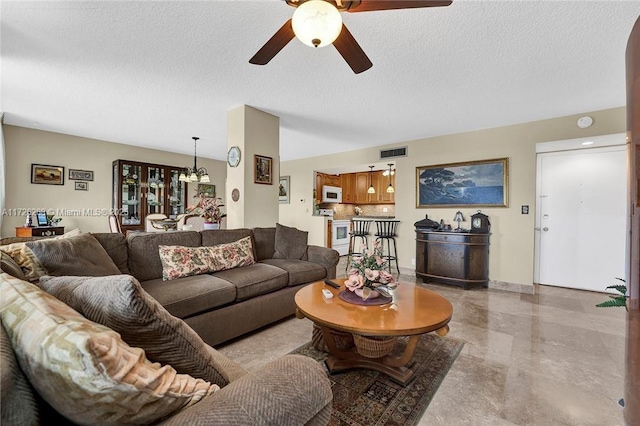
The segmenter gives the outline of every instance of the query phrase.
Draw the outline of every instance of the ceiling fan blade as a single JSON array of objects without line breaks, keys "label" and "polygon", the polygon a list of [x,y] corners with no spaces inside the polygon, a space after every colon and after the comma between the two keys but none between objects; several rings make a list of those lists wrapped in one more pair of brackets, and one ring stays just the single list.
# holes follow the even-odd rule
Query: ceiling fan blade
[{"label": "ceiling fan blade", "polygon": [[400,9],[417,8],[432,7],[449,6],[452,2],[452,0],[362,0],[357,4],[353,4],[346,10],[349,12],[361,12],[385,10]]},{"label": "ceiling fan blade", "polygon": [[292,26],[292,21],[290,18],[265,44],[249,61],[250,63],[258,65],[265,65],[295,37]]},{"label": "ceiling fan blade", "polygon": [[372,67],[372,63],[345,25],[343,24],[340,34],[333,44],[338,51],[355,73],[357,74],[367,70]]}]

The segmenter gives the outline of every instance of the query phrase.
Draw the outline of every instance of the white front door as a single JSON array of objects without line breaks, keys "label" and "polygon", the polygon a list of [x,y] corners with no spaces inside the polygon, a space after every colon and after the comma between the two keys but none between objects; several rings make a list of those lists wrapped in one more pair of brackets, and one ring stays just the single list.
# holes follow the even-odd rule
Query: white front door
[{"label": "white front door", "polygon": [[619,283],[614,277],[625,277],[625,250],[627,183],[627,162],[625,145],[609,147],[538,154],[538,199],[536,223],[537,271],[536,283],[604,292],[606,286]]}]

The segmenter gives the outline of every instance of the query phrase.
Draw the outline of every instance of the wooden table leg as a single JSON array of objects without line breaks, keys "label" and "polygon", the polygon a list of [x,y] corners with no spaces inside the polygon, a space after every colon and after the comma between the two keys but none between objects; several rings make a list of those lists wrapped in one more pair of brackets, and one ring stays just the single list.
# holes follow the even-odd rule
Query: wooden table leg
[{"label": "wooden table leg", "polygon": [[413,378],[414,374],[413,370],[407,368],[407,364],[411,361],[419,340],[419,335],[410,336],[409,341],[403,353],[400,357],[385,356],[380,358],[367,358],[358,353],[355,348],[348,350],[339,350],[336,346],[334,339],[328,328],[320,325],[325,342],[330,353],[330,355],[325,362],[330,372],[334,373],[354,368],[365,368],[380,372],[389,376],[391,379],[404,386]]}]

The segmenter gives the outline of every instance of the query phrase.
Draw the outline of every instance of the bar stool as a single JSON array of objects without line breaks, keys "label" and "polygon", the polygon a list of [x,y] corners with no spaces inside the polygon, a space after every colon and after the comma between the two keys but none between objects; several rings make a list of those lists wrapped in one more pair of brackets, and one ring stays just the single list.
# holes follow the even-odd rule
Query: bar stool
[{"label": "bar stool", "polygon": [[[349,243],[349,248],[347,256],[346,271],[348,272],[353,256],[362,256],[363,251],[368,248],[368,237],[370,234],[370,226],[373,220],[355,220],[351,219],[351,229]],[[358,240],[360,243],[359,247],[360,251],[355,251],[355,247]]]},{"label": "bar stool", "polygon": [[[386,260],[389,268],[389,272],[391,273],[391,261],[395,261],[398,274],[400,274],[397,258],[396,241],[395,241],[397,226],[400,221],[398,220],[376,220],[377,233],[375,234],[376,242],[380,241],[380,247],[383,253],[382,257]],[[385,240],[387,244],[387,250],[385,254],[384,245]],[[391,249],[391,242],[393,242],[393,253]]]}]

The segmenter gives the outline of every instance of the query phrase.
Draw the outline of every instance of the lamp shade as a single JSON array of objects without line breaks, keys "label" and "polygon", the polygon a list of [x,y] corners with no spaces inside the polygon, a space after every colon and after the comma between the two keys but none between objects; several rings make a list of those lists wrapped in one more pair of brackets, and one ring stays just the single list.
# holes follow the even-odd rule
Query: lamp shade
[{"label": "lamp shade", "polygon": [[461,212],[462,211],[457,211],[455,214],[453,221],[460,222],[464,221],[464,218]]},{"label": "lamp shade", "polygon": [[323,47],[333,43],[340,33],[342,28],[342,19],[339,11],[331,4],[323,0],[308,0],[296,8],[292,18],[292,24],[293,30],[298,39],[308,46],[315,47]]}]

